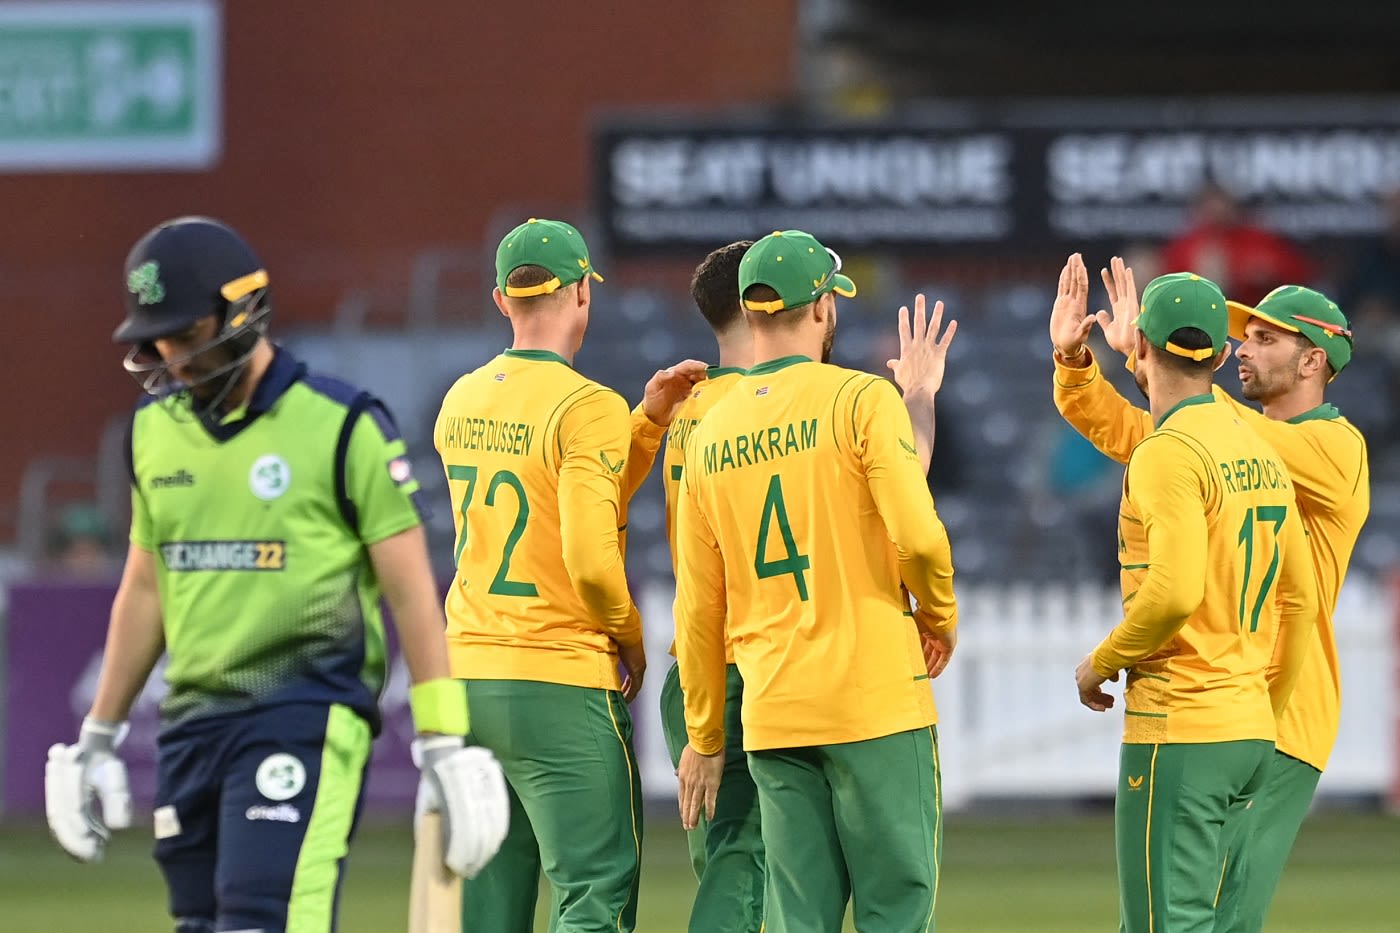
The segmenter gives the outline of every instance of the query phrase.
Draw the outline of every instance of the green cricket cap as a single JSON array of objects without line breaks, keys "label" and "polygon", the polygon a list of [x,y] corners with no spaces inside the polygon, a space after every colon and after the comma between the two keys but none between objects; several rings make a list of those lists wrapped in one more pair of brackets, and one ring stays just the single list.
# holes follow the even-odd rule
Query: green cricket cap
[{"label": "green cricket cap", "polygon": [[[1150,344],[1180,357],[1199,361],[1213,357],[1226,347],[1228,332],[1228,314],[1226,301],[1219,287],[1213,282],[1193,273],[1182,272],[1159,276],[1151,281],[1144,290],[1137,325]],[[1172,334],[1182,328],[1196,328],[1206,333],[1212,343],[1209,348],[1189,349],[1170,342]]]},{"label": "green cricket cap", "polygon": [[1353,334],[1346,317],[1336,304],[1320,292],[1297,285],[1285,285],[1274,289],[1253,307],[1237,302],[1228,302],[1230,336],[1240,340],[1245,340],[1245,325],[1252,316],[1287,331],[1301,334],[1314,345],[1324,351],[1334,373],[1339,373],[1350,361],[1353,350]]},{"label": "green cricket cap", "polygon": [[830,290],[848,298],[857,294],[856,286],[850,278],[840,273],[841,258],[809,234],[798,230],[775,231],[759,240],[745,252],[739,267],[739,290],[741,297],[753,284],[763,284],[773,289],[780,297],[769,301],[743,300],[744,308],[770,314],[808,304]]},{"label": "green cricket cap", "polygon": [[[564,221],[531,218],[515,228],[502,239],[496,251],[496,281],[503,294],[516,299],[548,294],[589,276],[600,282],[604,279],[592,267],[586,242],[577,229]],[[508,276],[517,268],[528,265],[540,266],[553,274],[553,278],[538,285],[523,287],[507,286]]]}]

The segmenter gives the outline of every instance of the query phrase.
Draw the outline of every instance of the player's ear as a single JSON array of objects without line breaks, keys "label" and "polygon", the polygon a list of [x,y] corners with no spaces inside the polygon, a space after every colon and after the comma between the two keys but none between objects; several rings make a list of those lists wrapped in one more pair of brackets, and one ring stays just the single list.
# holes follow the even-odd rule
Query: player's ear
[{"label": "player's ear", "polygon": [[1215,358],[1212,365],[1212,370],[1217,371],[1221,368],[1232,354],[1232,346],[1227,341],[1224,347]]},{"label": "player's ear", "polygon": [[579,306],[583,307],[587,307],[591,300],[591,289],[590,276],[585,275],[577,284],[577,289],[575,298]]},{"label": "player's ear", "polygon": [[1315,374],[1320,373],[1327,378],[1327,361],[1325,352],[1320,348],[1313,346],[1301,353],[1299,360],[1299,377],[1309,377]]},{"label": "player's ear", "polygon": [[495,287],[492,293],[493,300],[498,308],[499,312],[504,316],[508,317],[510,316],[505,304],[503,295],[499,287]]}]

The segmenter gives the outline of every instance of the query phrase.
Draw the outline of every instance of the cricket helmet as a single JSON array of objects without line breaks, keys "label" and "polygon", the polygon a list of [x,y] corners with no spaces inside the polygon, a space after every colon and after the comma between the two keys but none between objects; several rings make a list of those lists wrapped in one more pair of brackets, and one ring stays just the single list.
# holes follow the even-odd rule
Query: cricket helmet
[{"label": "cricket helmet", "polygon": [[205,317],[216,316],[220,327],[211,340],[190,352],[185,360],[220,346],[229,349],[229,360],[200,379],[198,385],[225,378],[227,390],[231,390],[269,324],[272,309],[268,293],[268,275],[249,245],[231,227],[208,217],[186,216],[163,222],[144,235],[129,252],[124,267],[127,318],[113,332],[114,341],[133,345],[124,362],[127,370],[149,394],[164,396],[194,387],[175,381],[168,370],[176,360],[163,360],[155,349],[154,341],[180,333]]}]

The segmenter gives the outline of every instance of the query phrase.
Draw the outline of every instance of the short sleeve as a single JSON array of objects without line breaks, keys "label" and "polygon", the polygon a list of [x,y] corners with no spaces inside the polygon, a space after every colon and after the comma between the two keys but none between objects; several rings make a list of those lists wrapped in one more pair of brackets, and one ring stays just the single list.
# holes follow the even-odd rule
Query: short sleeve
[{"label": "short sleeve", "polygon": [[146,551],[154,551],[155,547],[151,516],[144,496],[134,484],[131,491],[131,521],[129,538],[132,544]]},{"label": "short sleeve", "polygon": [[373,544],[420,524],[425,514],[420,487],[407,454],[406,446],[385,406],[377,400],[371,400],[352,426],[344,461],[345,495],[352,507],[360,539],[367,544]]},{"label": "short sleeve", "polygon": [[135,472],[133,442],[135,426],[134,415],[127,427],[124,439],[124,447],[125,461],[131,485],[131,521],[129,537],[131,543],[146,551],[154,551],[155,547],[153,524],[146,499],[140,488],[140,484]]}]

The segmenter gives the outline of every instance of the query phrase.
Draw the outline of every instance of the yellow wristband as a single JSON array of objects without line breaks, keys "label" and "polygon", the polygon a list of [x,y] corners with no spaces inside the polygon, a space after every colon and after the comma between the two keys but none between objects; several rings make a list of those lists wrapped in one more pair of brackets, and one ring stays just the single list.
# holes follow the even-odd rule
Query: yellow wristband
[{"label": "yellow wristband", "polygon": [[447,735],[465,736],[469,730],[468,709],[464,683],[451,678],[440,678],[412,685],[409,692],[411,712],[416,731],[420,733],[437,733]]}]

